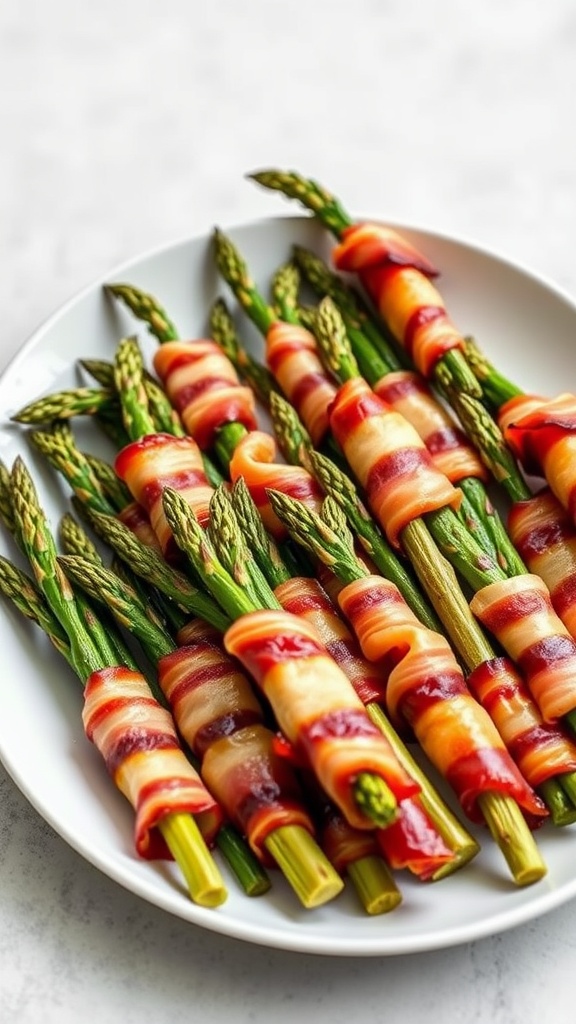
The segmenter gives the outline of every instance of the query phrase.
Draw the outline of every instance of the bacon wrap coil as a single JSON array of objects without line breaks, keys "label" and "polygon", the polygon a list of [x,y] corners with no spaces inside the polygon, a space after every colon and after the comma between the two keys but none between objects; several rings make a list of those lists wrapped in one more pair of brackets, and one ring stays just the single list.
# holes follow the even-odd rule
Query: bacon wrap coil
[{"label": "bacon wrap coil", "polygon": [[375,833],[365,829],[358,829],[351,827],[338,808],[328,799],[312,774],[308,771],[304,777],[304,782],[307,798],[311,806],[322,849],[335,870],[343,877],[346,873],[348,867],[362,858],[381,855]]},{"label": "bacon wrap coil", "polygon": [[385,680],[375,665],[370,663],[362,654],[356,638],[346,624],[318,580],[301,577],[295,577],[278,586],[275,590],[275,595],[284,609],[311,624],[328,652],[350,681],[363,704],[385,702]]},{"label": "bacon wrap coil", "polygon": [[136,502],[132,502],[116,514],[117,519],[121,522],[145,545],[153,548],[160,553],[161,550],[159,540],[150,523],[149,516],[143,507]]},{"label": "bacon wrap coil", "polygon": [[340,809],[352,827],[373,828],[373,824],[357,805],[353,793],[354,782],[360,772],[374,773],[384,779],[399,802],[419,791],[419,786],[402,768],[387,741],[371,720],[349,681],[324,648],[315,630],[307,623],[286,611],[250,612],[236,621],[225,633],[225,647],[250,673],[269,701],[281,730],[295,749],[307,762],[328,795]]},{"label": "bacon wrap coil", "polygon": [[203,451],[214,444],[216,431],[226,423],[235,422],[243,424],[248,431],[256,428],[257,424],[254,395],[250,388],[240,384],[234,367],[215,342],[209,340],[173,341],[162,344],[154,353],[153,364],[174,407],[179,413],[185,428]]},{"label": "bacon wrap coil", "polygon": [[223,820],[222,811],[182,751],[170,713],[157,702],[141,673],[121,666],[115,666],[94,671],[86,682],[82,718],[86,734],[102,755],[109,774],[136,811],[134,834],[136,850],[141,857],[148,859],[170,859],[171,855],[157,826],[166,815],[187,812],[193,815],[207,843],[211,845]]},{"label": "bacon wrap coil", "polygon": [[117,456],[115,462],[116,473],[127,485],[133,497],[146,511],[165,557],[174,557],[177,550],[164,510],[162,498],[163,490],[167,487],[177,490],[193,509],[198,520],[203,526],[208,522],[209,505],[213,490],[205,474],[200,449],[192,437],[176,437],[162,432],[146,436],[124,447]]},{"label": "bacon wrap coil", "polygon": [[229,471],[232,482],[243,478],[267,530],[278,540],[286,537],[288,532],[286,528],[273,511],[266,493],[267,489],[273,489],[301,501],[309,508],[319,512],[324,496],[318,484],[307,470],[299,466],[286,465],[277,461],[278,453],[276,444],[272,436],[260,431],[254,431],[242,438],[236,447],[229,465]]},{"label": "bacon wrap coil", "polygon": [[267,864],[272,865],[264,843],[271,832],[283,825],[300,825],[312,834],[314,826],[305,807],[292,765],[276,752],[274,735],[264,726],[262,709],[250,682],[239,666],[223,649],[220,636],[213,628],[198,620],[194,620],[181,629],[178,635],[179,647],[158,662],[159,683],[169,702],[180,733],[202,763],[202,776],[230,818],[246,836],[254,853]]},{"label": "bacon wrap coil", "polygon": [[332,251],[335,268],[346,271],[352,269],[359,274],[362,283],[372,298],[394,337],[402,345],[421,374],[428,379],[431,375],[437,362],[447,351],[463,348],[463,338],[449,318],[441,296],[429,278],[437,273],[423,256],[406,243],[401,259],[387,240],[380,225],[367,223],[352,226],[344,231],[341,243]]},{"label": "bacon wrap coil", "polygon": [[420,623],[407,605],[395,585],[378,576],[367,576],[350,584],[340,593],[339,604],[354,628],[366,656],[384,666],[388,672],[387,707],[393,720],[406,722],[412,729],[426,755],[454,790],[465,812],[472,821],[484,820],[477,799],[485,792],[503,792],[514,798],[529,816],[546,814],[544,806],[526,783],[511,758],[492,720],[468,690],[462,672],[446,639]]},{"label": "bacon wrap coil", "polygon": [[381,398],[373,392],[362,378],[354,378],[345,383],[340,389],[330,411],[331,428],[349,463],[366,492],[368,502],[385,531],[390,544],[399,547],[402,530],[414,519],[429,512],[449,505],[458,508],[463,494],[434,466],[428,450],[412,425]]},{"label": "bacon wrap coil", "polygon": [[576,524],[576,394],[563,393],[549,400],[535,396],[518,396],[505,403],[499,414],[499,424],[507,442],[527,473],[543,477],[572,519]]},{"label": "bacon wrap coil", "polygon": [[386,374],[374,387],[374,391],[412,424],[428,449],[436,468],[454,484],[466,478],[472,477],[487,481],[490,475],[463,431],[454,421],[448,412],[433,395],[425,379],[417,373],[407,370],[400,370]]},{"label": "bacon wrap coil", "polygon": [[555,612],[545,583],[537,575],[525,574],[485,586],[475,594],[470,603],[470,608],[480,621],[498,640],[520,671],[545,721],[553,722],[576,707],[576,642]]},{"label": "bacon wrap coil", "polygon": [[468,686],[494,722],[507,748],[523,776],[531,786],[536,787],[553,776],[576,769],[576,745],[554,724],[545,722],[518,672],[508,658],[495,658],[477,667],[468,677]]},{"label": "bacon wrap coil", "polygon": [[268,367],[288,400],[297,411],[316,447],[321,443],[328,429],[328,419],[327,408],[334,397],[337,389],[324,368],[318,353],[317,343],[312,333],[298,325],[278,321],[272,324],[266,335],[266,359]]},{"label": "bacon wrap coil", "polygon": [[513,504],[508,516],[508,528],[512,541],[531,572],[543,579],[549,591],[553,607],[572,636],[576,638],[576,530],[567,513],[550,489],[544,489],[532,498]]}]

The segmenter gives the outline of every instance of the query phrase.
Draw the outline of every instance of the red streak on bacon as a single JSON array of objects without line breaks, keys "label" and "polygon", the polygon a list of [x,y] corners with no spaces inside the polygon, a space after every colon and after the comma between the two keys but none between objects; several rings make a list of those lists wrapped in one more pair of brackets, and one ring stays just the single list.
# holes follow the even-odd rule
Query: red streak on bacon
[{"label": "red streak on bacon", "polygon": [[310,332],[301,326],[279,321],[271,325],[266,337],[266,356],[267,364],[289,402],[295,407],[313,442],[317,446],[321,443],[328,429],[328,407],[336,392],[336,386],[326,372],[319,356],[316,340]]},{"label": "red streak on bacon", "polygon": [[569,393],[563,393],[549,400],[535,396],[519,396],[510,400],[500,410],[499,423],[506,440],[527,473],[544,477],[561,504],[567,511],[572,521],[576,523],[576,395]]},{"label": "red streak on bacon", "polygon": [[314,629],[306,622],[282,610],[253,612],[237,620],[225,634],[225,648],[246,667],[269,701],[281,730],[297,751],[302,751],[321,785],[354,827],[373,828],[372,823],[356,803],[353,792],[354,781],[361,772],[371,772],[383,778],[399,801],[419,791],[419,787],[401,767],[388,742],[372,722],[348,679],[327,653]]},{"label": "red streak on bacon", "polygon": [[331,408],[330,421],[333,432],[355,474],[366,491],[368,502],[383,528],[391,544],[399,546],[402,531],[409,522],[430,511],[451,505],[458,508],[462,495],[435,466],[423,442],[412,425],[371,390],[362,378],[356,378],[341,386]]},{"label": "red streak on bacon", "polygon": [[115,462],[115,468],[118,475],[127,485],[135,500],[146,510],[164,556],[173,558],[178,552],[165,515],[162,500],[163,491],[167,486],[177,490],[192,508],[201,525],[208,523],[209,505],[213,490],[205,475],[200,449],[192,437],[175,437],[169,434],[159,433],[147,436],[126,446],[118,455]]},{"label": "red streak on bacon", "polygon": [[240,384],[234,367],[215,342],[203,339],[195,341],[173,341],[164,344],[157,349],[154,356],[154,366],[172,403],[177,410],[188,433],[194,438],[201,449],[205,450],[213,444],[217,430],[227,423],[236,422],[243,424],[248,431],[257,427],[254,396],[250,388]]},{"label": "red streak on bacon", "polygon": [[384,667],[388,673],[387,708],[393,719],[409,725],[429,759],[455,791],[466,814],[474,821],[484,820],[478,800],[485,792],[504,792],[513,797],[530,817],[546,814],[544,806],[528,786],[510,757],[500,735],[488,714],[473,698],[467,687],[461,670],[446,639],[420,623],[401,596],[395,585],[378,576],[367,576],[350,584],[341,591],[339,601],[341,608],[352,625],[366,656]]},{"label": "red streak on bacon", "polygon": [[315,511],[319,511],[324,497],[319,485],[305,469],[299,466],[286,465],[277,461],[278,455],[276,444],[272,436],[260,431],[254,431],[242,438],[236,447],[230,462],[229,471],[232,482],[243,478],[264,522],[266,529],[277,539],[282,539],[287,536],[287,530],[273,511],[266,493],[267,489],[273,489],[301,501],[308,507]]},{"label": "red streak on bacon", "polygon": [[534,787],[558,774],[576,769],[576,745],[554,724],[545,722],[520,675],[508,658],[499,657],[483,663],[468,676],[468,686],[493,720],[508,750],[529,784]]},{"label": "red streak on bacon", "polygon": [[520,669],[545,721],[553,722],[576,708],[576,642],[553,609],[549,592],[543,580],[533,574],[526,574],[486,586],[474,595],[470,604],[471,609],[485,627],[495,635],[503,648]]},{"label": "red streak on bacon", "polygon": [[335,266],[341,270],[353,270],[358,274],[363,285],[372,298],[394,337],[404,347],[423,376],[430,377],[439,358],[454,348],[463,348],[463,338],[449,318],[442,297],[429,278],[436,272],[416,250],[410,258],[408,245],[394,258],[393,248],[378,240],[382,229],[376,224],[353,225],[334,249],[333,256]]},{"label": "red streak on bacon", "polygon": [[423,881],[431,880],[438,870],[453,859],[454,854],[445,844],[417,795],[402,801],[400,805],[400,815],[386,830],[378,830],[376,836],[379,846],[389,865],[394,870],[408,869]]},{"label": "red streak on bacon", "polygon": [[220,808],[181,749],[171,716],[154,698],[144,677],[137,671],[117,666],[94,671],[87,681],[84,694],[83,722],[87,737],[93,741],[103,757],[108,771],[116,784],[132,805],[136,813],[134,832],[135,846],[140,856],[150,859],[171,856],[157,825],[168,814],[189,812],[194,815],[206,841],[211,844],[223,820]]},{"label": "red streak on bacon", "polygon": [[424,378],[412,371],[400,370],[385,375],[374,387],[374,392],[411,423],[426,446],[437,469],[454,484],[467,477],[473,477],[487,481],[488,473],[475,450],[460,427],[456,424],[446,409],[436,400]]},{"label": "red streak on bacon", "polygon": [[395,230],[383,224],[375,222],[360,222],[343,229],[340,243],[335,247],[333,255],[334,263],[339,269],[349,272],[358,272],[373,266],[380,266],[388,264],[406,265],[418,268],[422,273],[429,277],[437,276],[438,272],[434,265],[410,242]]}]

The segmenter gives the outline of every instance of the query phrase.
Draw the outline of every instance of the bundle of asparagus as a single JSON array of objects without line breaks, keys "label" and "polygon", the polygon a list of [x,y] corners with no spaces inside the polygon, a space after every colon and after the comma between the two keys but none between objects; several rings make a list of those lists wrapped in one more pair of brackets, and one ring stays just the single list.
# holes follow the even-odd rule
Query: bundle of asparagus
[{"label": "bundle of asparagus", "polygon": [[[507,855],[514,876],[521,885],[537,880],[545,870],[525,823],[533,825],[545,810],[524,779],[537,788],[558,821],[573,820],[571,740],[543,720],[508,660],[499,656],[472,615],[447,556],[466,585],[486,596],[486,587],[525,574],[523,563],[478,485],[486,473],[476,462],[476,476],[441,483],[439,469],[418,452],[418,471],[404,477],[406,503],[423,472],[441,497],[407,518],[373,520],[350,474],[354,473],[374,512],[398,503],[358,460],[359,438],[351,439],[349,397],[374,360],[363,329],[340,323],[338,309],[325,301],[313,320],[315,336],[285,332],[279,328],[304,316],[277,277],[274,290],[275,310],[260,297],[242,266],[239,276],[224,274],[257,324],[275,341],[268,371],[243,350],[220,315],[220,343],[251,388],[242,385],[214,342],[179,343],[175,326],[152,298],[127,285],[110,288],[148,322],[161,343],[154,366],[178,412],[165,403],[166,396],[128,355],[136,352],[128,338],[113,368],[84,359],[84,365],[101,382],[101,389],[83,389],[68,410],[56,401],[21,411],[22,422],[89,413],[123,446],[112,475],[104,464],[77,453],[63,424],[32,434],[35,442],[67,476],[97,531],[124,549],[123,558],[152,583],[151,600],[176,630],[186,609],[200,618],[197,653],[207,647],[226,655],[201,633],[207,621],[225,636],[228,649],[246,668],[273,708],[277,725],[291,742],[290,755],[315,770],[313,819],[320,807],[343,816],[379,842],[362,848],[370,859],[384,852],[409,800],[426,792],[409,758],[392,771],[410,787],[389,797],[390,775],[353,769],[348,776],[348,795],[321,770],[336,739],[324,722],[334,715],[362,723],[359,735],[381,745],[366,722],[380,720],[377,702],[433,749],[421,699],[399,689],[391,663],[370,701],[338,688],[339,671],[318,640],[316,626],[286,610],[290,602],[310,610],[317,595],[309,577],[299,576],[297,548],[285,546],[286,531],[311,554],[313,567],[323,560],[330,568],[329,591],[337,577],[346,587],[338,598],[369,657],[380,658],[395,627],[403,638],[438,634],[440,619],[469,675],[468,682],[490,711],[525,777],[515,774],[512,803],[493,801],[494,790],[467,779],[463,807],[487,821],[502,846],[504,833],[512,840]],[[403,595],[404,619],[395,625],[384,618],[378,634],[362,617],[358,592],[345,589],[365,581],[384,606],[391,596],[383,577],[392,577]],[[303,689],[321,666],[333,683],[334,709],[322,701],[316,709],[319,725],[302,727]],[[297,477],[281,466],[259,427],[255,396],[268,405],[288,463],[300,463]],[[300,387],[300,408],[296,412],[285,399],[296,401],[282,351],[292,344],[309,361],[307,387]],[[471,707],[460,666],[441,637],[456,683],[443,694],[441,718],[461,702]],[[353,547],[337,511],[323,496],[331,492],[383,575],[376,578]],[[136,540],[117,517],[129,507],[151,531],[155,551]],[[179,667],[180,649],[171,638],[169,650],[145,628],[157,664],[169,655]],[[504,680],[525,720],[533,715],[531,733],[500,699]],[[87,588],[87,564],[76,556],[59,563]],[[443,386],[447,394],[460,364],[449,352]],[[493,601],[477,602],[476,614],[494,627]],[[519,664],[527,663],[528,640],[511,647]],[[445,768],[452,781],[464,778],[444,749]],[[251,828],[230,804],[227,811],[249,837]],[[285,530],[273,542],[254,506],[262,509],[267,527]],[[218,485],[222,472],[236,481],[230,495]],[[485,739],[486,746],[509,756],[502,741]],[[287,698],[290,675],[297,678],[295,698]],[[345,326],[357,342],[353,354],[346,339]],[[387,909],[399,900],[392,884]],[[441,856],[431,877],[442,877]],[[249,478],[255,466],[260,474],[258,484]],[[226,805],[227,784],[217,794]],[[217,243],[230,254],[221,232]],[[340,618],[334,636],[344,637]],[[254,557],[246,557],[246,534]],[[217,790],[219,768],[210,775]],[[472,842],[462,860],[476,852]],[[306,420],[312,440],[297,416]],[[570,711],[560,712],[569,725]],[[400,374],[397,361],[388,368]]]}]

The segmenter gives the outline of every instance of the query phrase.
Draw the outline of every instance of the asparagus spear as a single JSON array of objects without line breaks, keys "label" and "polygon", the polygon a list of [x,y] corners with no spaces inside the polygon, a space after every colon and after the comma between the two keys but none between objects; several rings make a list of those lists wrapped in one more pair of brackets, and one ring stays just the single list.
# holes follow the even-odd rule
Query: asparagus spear
[{"label": "asparagus spear", "polygon": [[[434,368],[434,379],[460,419],[469,435],[478,446],[483,459],[497,480],[502,484],[513,501],[520,500],[525,490],[525,483],[501,436],[498,444],[494,443],[495,435],[490,439],[485,436],[485,411],[482,404],[482,390],[462,351],[453,349],[439,359]],[[338,199],[317,183],[292,172],[267,170],[250,175],[251,179],[266,188],[279,191],[289,198],[295,199],[312,211],[316,218],[338,239],[354,222]],[[462,401],[463,394],[467,400]]]},{"label": "asparagus spear", "polygon": [[102,411],[117,408],[117,399],[112,390],[101,388],[77,388],[48,395],[26,405],[11,417],[13,421],[24,424],[37,424],[49,422],[55,419],[66,419],[81,415],[91,416]]},{"label": "asparagus spear", "polygon": [[[59,560],[65,570],[92,596],[106,604],[122,624],[136,636],[154,663],[175,649],[175,643],[157,621],[151,620],[145,607],[141,605],[135,593],[126,590],[121,581],[116,579],[113,573],[79,556],[65,556]],[[304,837],[303,830],[285,826],[269,842],[270,852],[275,856],[305,906],[317,905],[334,896],[341,887],[340,880],[331,867],[314,849],[308,836]],[[294,862],[287,866],[286,859],[294,856]],[[313,855],[312,862],[307,861]]]},{"label": "asparagus spear", "polygon": [[[50,630],[49,635],[59,643],[62,630],[68,639],[62,652],[82,682],[86,681],[92,672],[108,665],[122,664],[115,657],[115,651],[122,644],[109,641],[109,657],[105,659],[86,628],[73,589],[58,562],[55,543],[31,477],[21,459],[16,458],[11,475],[11,492],[13,512],[18,535],[28,557],[39,589],[58,626],[55,632],[48,617],[38,618],[38,623]],[[159,827],[187,882],[191,898],[195,901],[207,906],[216,906],[226,898],[226,891],[219,871],[209,852],[193,817],[187,813],[167,814],[159,823]],[[98,620],[92,609],[93,622]]]},{"label": "asparagus spear", "polygon": [[[327,564],[343,583],[349,583],[370,574],[356,556],[352,546],[331,528],[324,519],[301,503],[278,492],[270,491],[269,497],[276,513],[288,527],[293,536]],[[530,884],[543,876],[545,867],[520,809],[514,800],[499,793],[487,793],[480,797],[481,807],[490,830],[502,851],[516,882],[521,885]],[[339,520],[332,509],[332,522]]]},{"label": "asparagus spear", "polygon": [[[454,860],[439,870],[435,879],[451,873],[472,859],[478,851],[478,845],[445,804],[411,755],[380,707],[374,703],[366,705],[369,715],[387,738],[400,762],[410,775],[417,780],[421,788],[421,802],[440,833],[445,843],[454,853]],[[264,529],[260,515],[243,480],[240,478],[233,487],[231,498],[233,507],[241,527],[259,564],[271,587],[275,588],[292,577],[282,562],[280,552]],[[346,522],[340,524],[340,530],[347,529]]]},{"label": "asparagus spear", "polygon": [[[360,373],[373,388],[389,373],[401,369],[401,364],[392,347],[374,327],[372,321],[353,289],[338,275],[332,272],[318,256],[302,247],[295,247],[295,260],[320,297],[328,296],[334,301],[345,325],[352,351],[357,360]],[[485,485],[477,477],[466,477],[457,482],[463,493],[463,502],[458,514],[466,526],[486,552],[496,558],[504,568],[518,564],[520,558],[505,529],[500,516],[488,496]],[[494,431],[494,425],[477,409],[478,418],[484,432],[484,444],[494,446],[494,464],[498,466],[503,459],[506,464],[511,460],[507,450],[497,457],[503,442]]]}]

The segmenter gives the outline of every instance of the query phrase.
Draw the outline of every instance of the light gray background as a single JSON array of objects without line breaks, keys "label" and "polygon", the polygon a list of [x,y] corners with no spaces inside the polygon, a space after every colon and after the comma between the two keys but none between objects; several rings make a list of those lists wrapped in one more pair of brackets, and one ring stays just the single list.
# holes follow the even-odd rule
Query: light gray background
[{"label": "light gray background", "polygon": [[[83,4],[65,0],[4,0],[0,10],[0,358],[4,365],[41,320],[78,289],[123,259],[176,237],[283,210],[281,202],[243,181],[244,172],[263,166],[293,167],[317,178],[342,195],[348,207],[472,236],[549,277],[576,295],[576,152],[573,141],[576,86],[576,12],[570,0],[486,0],[472,5],[449,0],[122,0]],[[442,952],[388,959],[342,960],[271,951],[200,931],[149,906],[102,876],[66,846],[32,810],[0,767],[0,1020],[6,1024],[66,1024],[78,1021],[171,1024],[176,1020],[279,1022],[308,1018],[318,1024],[378,1021],[522,1024],[571,1020],[576,942],[573,904],[499,937]],[[4,669],[1,685],[18,685]]]}]

